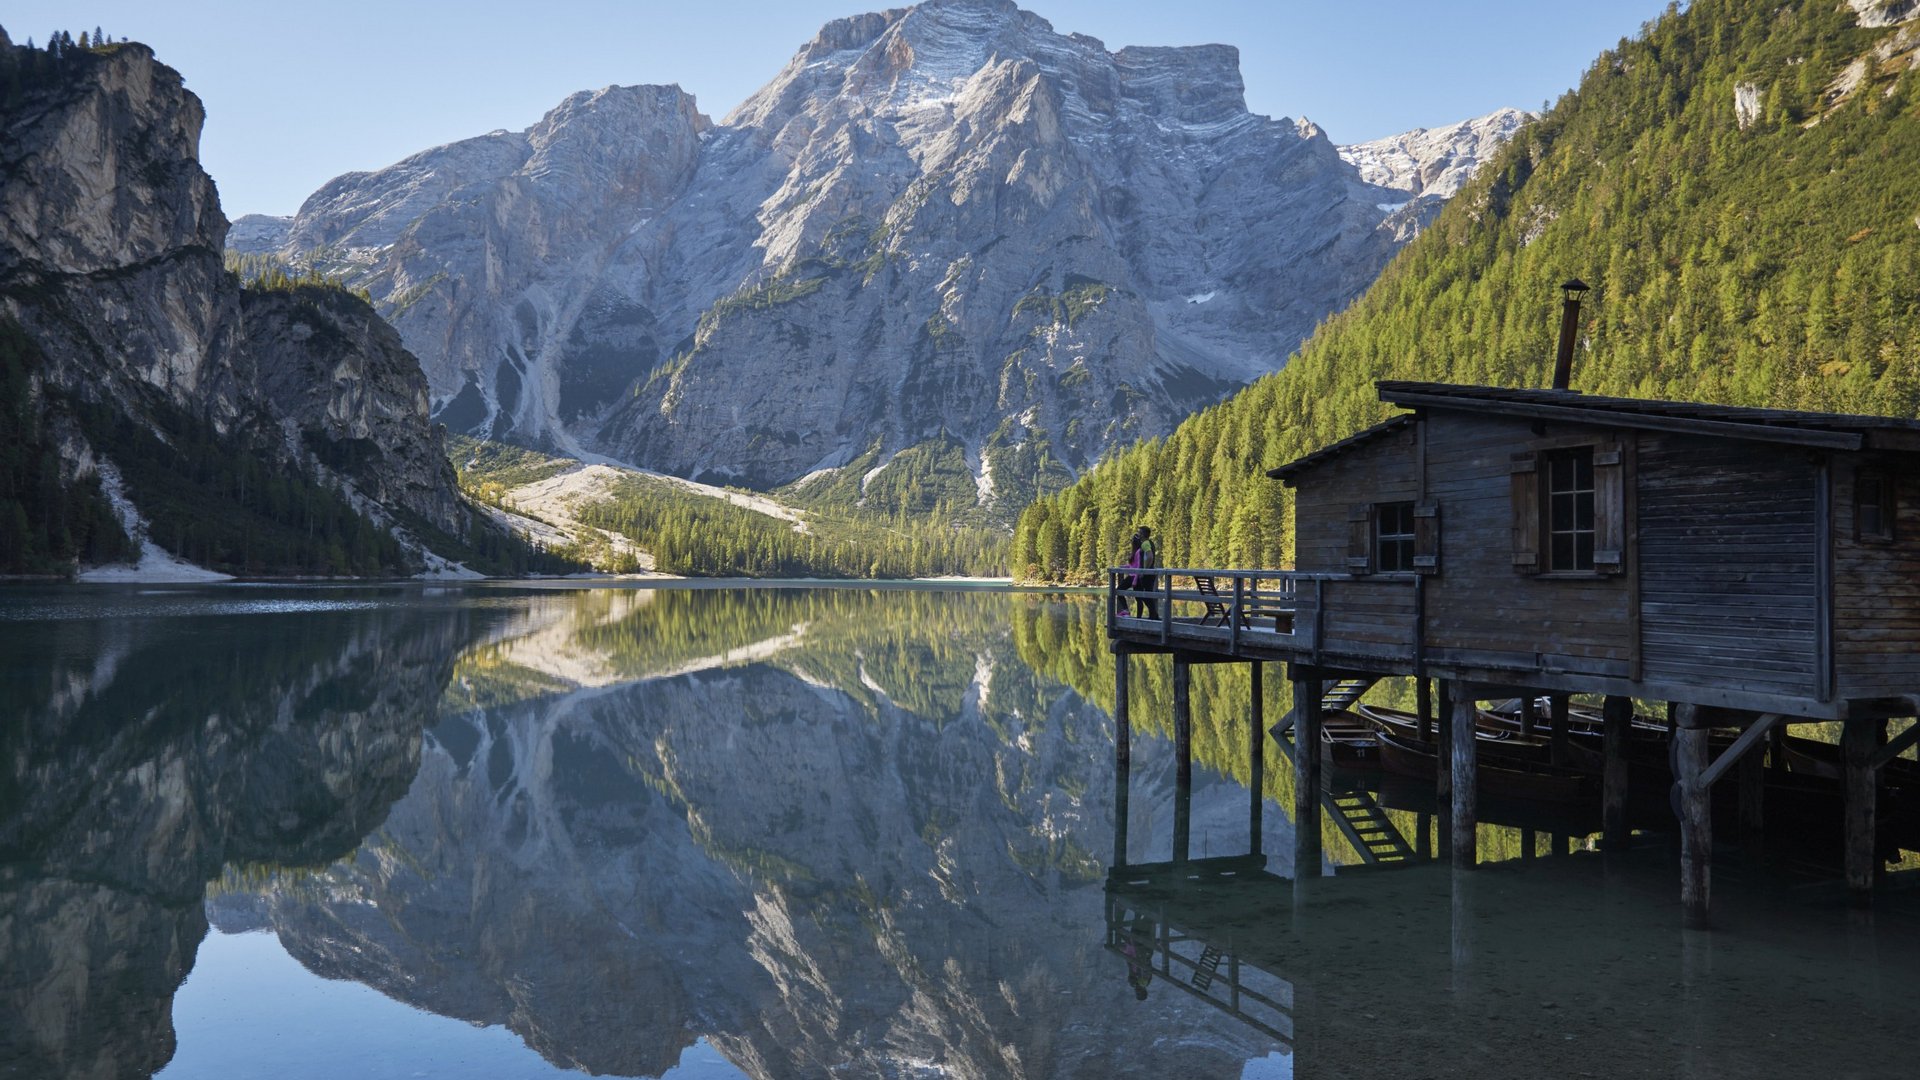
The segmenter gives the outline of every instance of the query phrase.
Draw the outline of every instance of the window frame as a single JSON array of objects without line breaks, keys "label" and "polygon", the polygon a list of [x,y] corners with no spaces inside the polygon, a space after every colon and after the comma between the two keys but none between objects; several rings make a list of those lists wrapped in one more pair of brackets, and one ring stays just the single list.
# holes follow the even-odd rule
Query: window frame
[{"label": "window frame", "polygon": [[[1411,500],[1375,503],[1372,536],[1372,568],[1379,573],[1416,573],[1417,538],[1416,502]],[[1387,532],[1389,514],[1404,518],[1404,531]],[[1390,543],[1397,557],[1392,566],[1387,559]]]},{"label": "window frame", "polygon": [[[1597,576],[1600,571],[1594,558],[1600,533],[1599,524],[1598,486],[1595,470],[1595,444],[1546,449],[1541,455],[1541,536],[1542,574],[1558,576]],[[1563,565],[1558,540],[1567,537],[1569,565]],[[1569,466],[1568,487],[1559,486],[1561,465]],[[1563,504],[1569,512],[1563,529],[1560,513]],[[1580,526],[1583,497],[1586,522],[1585,529]],[[1586,558],[1581,560],[1581,539],[1586,539]],[[1585,473],[1585,486],[1581,485],[1582,465]]]},{"label": "window frame", "polygon": [[[1630,550],[1635,546],[1635,433],[1621,430],[1592,430],[1576,435],[1545,437],[1536,426],[1535,438],[1522,443],[1509,456],[1513,572],[1522,576],[1569,580],[1598,580],[1629,575]],[[1593,495],[1593,567],[1552,569],[1549,564],[1552,554],[1552,459],[1571,451],[1591,451]]]},{"label": "window frame", "polygon": [[[1856,542],[1872,544],[1896,544],[1899,538],[1898,521],[1898,479],[1891,471],[1878,467],[1859,468],[1855,473],[1853,487],[1853,533]],[[1880,527],[1869,531],[1862,522],[1862,510],[1869,504],[1863,496],[1869,479],[1878,488],[1877,510]]]}]

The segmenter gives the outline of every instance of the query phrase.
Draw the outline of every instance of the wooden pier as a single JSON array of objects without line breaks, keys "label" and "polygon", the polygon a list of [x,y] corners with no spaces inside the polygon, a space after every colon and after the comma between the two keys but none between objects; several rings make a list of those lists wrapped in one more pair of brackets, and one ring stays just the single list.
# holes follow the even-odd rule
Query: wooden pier
[{"label": "wooden pier", "polygon": [[[1844,794],[1844,876],[1851,894],[1864,903],[1883,864],[1877,811],[1881,769],[1920,740],[1920,723],[1889,740],[1888,721],[1920,715],[1920,421],[1693,405],[1542,391],[1382,382],[1381,398],[1412,410],[1268,474],[1295,488],[1295,571],[1121,567],[1108,572],[1107,631],[1116,661],[1117,724],[1126,738],[1128,662],[1139,654],[1171,655],[1179,770],[1187,777],[1191,664],[1249,663],[1255,687],[1248,709],[1258,790],[1263,664],[1285,663],[1294,706],[1276,730],[1317,751],[1330,688],[1396,677],[1419,680],[1420,722],[1439,752],[1434,781],[1455,866],[1475,865],[1480,702],[1518,698],[1526,730],[1544,727],[1561,755],[1573,694],[1601,698],[1604,726],[1599,804],[1606,847],[1627,845],[1633,702],[1668,702],[1672,800],[1682,847],[1681,895],[1688,924],[1705,926],[1710,913],[1714,786],[1731,773],[1740,786],[1739,833],[1751,837],[1764,830],[1763,768],[1783,766],[1782,733],[1791,724],[1837,722],[1842,733],[1835,766]],[[1319,866],[1323,790],[1319,752],[1294,753],[1296,867]]]}]

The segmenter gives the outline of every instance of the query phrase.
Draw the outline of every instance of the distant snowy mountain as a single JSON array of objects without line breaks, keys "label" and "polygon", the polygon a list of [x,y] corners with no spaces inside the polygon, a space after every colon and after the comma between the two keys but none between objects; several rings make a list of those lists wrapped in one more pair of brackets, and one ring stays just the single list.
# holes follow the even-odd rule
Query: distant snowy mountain
[{"label": "distant snowy mountain", "polygon": [[1112,443],[1167,432],[1180,418],[1279,366],[1316,324],[1363,290],[1413,230],[1393,204],[1440,196],[1524,115],[1477,121],[1444,152],[1410,141],[1377,177],[1356,166],[1313,124],[1249,114],[1233,47],[1108,48],[1001,0],[931,0],[914,7],[832,21],[769,83],[717,124],[676,87],[615,87],[573,95],[527,132],[498,131],[327,183],[290,220],[248,217],[235,224],[235,245],[316,262],[366,287],[425,367],[437,417],[454,429],[615,458],[667,472],[763,487],[846,474],[861,491],[907,450],[914,465],[972,474],[980,502],[1014,506],[1097,459]]},{"label": "distant snowy mountain", "polygon": [[1341,158],[1356,168],[1364,182],[1400,193],[1398,197],[1383,201],[1379,207],[1393,215],[1394,227],[1403,239],[1409,239],[1428,224],[1444,202],[1453,197],[1487,159],[1534,115],[1520,109],[1504,108],[1486,115],[1434,129],[1420,128],[1381,139],[1340,147]]}]

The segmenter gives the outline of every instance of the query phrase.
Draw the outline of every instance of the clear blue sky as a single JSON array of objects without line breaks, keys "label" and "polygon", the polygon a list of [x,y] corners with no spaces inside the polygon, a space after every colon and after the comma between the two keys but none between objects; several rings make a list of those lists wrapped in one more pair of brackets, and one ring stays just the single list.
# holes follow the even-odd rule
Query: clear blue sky
[{"label": "clear blue sky", "polygon": [[[320,4],[283,4],[256,0],[0,0],[0,22],[16,41],[102,26],[111,34],[148,42],[208,106],[202,160],[220,188],[226,214],[293,212],[305,196],[340,172],[381,167],[421,149],[499,128],[524,129],[571,91],[619,83],[677,83],[696,96],[703,111],[718,119],[769,78],[830,18],[890,6],[883,0],[544,0],[540,4],[479,0],[333,0]],[[1225,42],[1239,47],[1250,109],[1269,116],[1311,117],[1338,143],[1355,142],[1486,113],[1503,106],[1534,108],[1572,86],[1597,54],[1660,13],[1665,0],[1370,0],[1022,0],[1060,31],[1092,34],[1110,47]]]}]

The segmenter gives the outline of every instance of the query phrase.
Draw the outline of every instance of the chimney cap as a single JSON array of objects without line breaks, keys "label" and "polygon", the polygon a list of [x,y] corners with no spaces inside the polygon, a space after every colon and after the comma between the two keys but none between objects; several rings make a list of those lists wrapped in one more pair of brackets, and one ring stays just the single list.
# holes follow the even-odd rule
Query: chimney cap
[{"label": "chimney cap", "polygon": [[1589,291],[1590,287],[1578,278],[1572,278],[1562,284],[1561,288],[1566,291],[1576,293]]}]

